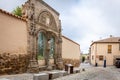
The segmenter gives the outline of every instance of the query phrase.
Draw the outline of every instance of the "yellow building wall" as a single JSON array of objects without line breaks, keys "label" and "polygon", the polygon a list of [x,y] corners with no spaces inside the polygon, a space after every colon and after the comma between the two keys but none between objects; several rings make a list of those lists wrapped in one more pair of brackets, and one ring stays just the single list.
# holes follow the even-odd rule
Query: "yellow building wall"
[{"label": "yellow building wall", "polygon": [[[92,64],[95,65],[95,62],[97,62],[98,63],[98,65],[103,65],[104,64],[104,60],[102,61],[99,60],[99,57],[100,55],[103,55],[103,57],[105,59],[106,56],[106,63],[107,65],[113,65],[114,59],[116,56],[120,56],[119,44],[118,43],[95,43],[91,46],[91,62]],[[108,45],[112,45],[112,53],[108,53]],[[95,56],[94,59],[92,60],[92,56]],[[93,48],[95,48],[93,49]],[[93,47],[94,46],[94,47]]]},{"label": "yellow building wall", "polygon": [[26,21],[24,21],[15,17],[12,16],[4,13],[2,12],[0,12],[0,53],[12,53],[19,54],[23,54],[27,53],[27,28]]},{"label": "yellow building wall", "polygon": [[64,37],[62,37],[62,42],[63,40],[62,47],[62,58],[66,58],[75,59],[80,59],[80,45],[77,44],[69,40]]},{"label": "yellow building wall", "polygon": [[71,40],[64,36],[62,38],[62,56],[64,63],[69,63],[74,65],[75,66],[79,66],[80,62],[80,45]]}]

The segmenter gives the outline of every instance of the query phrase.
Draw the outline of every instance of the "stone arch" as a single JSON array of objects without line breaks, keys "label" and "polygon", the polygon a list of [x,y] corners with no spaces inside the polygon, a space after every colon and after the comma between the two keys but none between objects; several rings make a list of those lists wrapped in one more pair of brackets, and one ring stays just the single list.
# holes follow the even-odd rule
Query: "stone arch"
[{"label": "stone arch", "polygon": [[45,10],[41,10],[38,16],[37,22],[43,25],[45,25],[43,26],[53,30],[58,32],[58,28],[54,17],[49,11]]}]

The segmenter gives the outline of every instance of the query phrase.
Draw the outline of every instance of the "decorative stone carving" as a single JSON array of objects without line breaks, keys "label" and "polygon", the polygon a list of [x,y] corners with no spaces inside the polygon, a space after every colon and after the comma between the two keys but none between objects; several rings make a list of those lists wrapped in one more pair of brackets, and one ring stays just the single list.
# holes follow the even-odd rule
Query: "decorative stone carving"
[{"label": "decorative stone carving", "polygon": [[31,23],[30,26],[29,30],[29,34],[32,36],[36,36],[37,31],[34,23]]},{"label": "decorative stone carving", "polygon": [[[37,10],[38,5],[35,5],[35,3],[40,2],[41,4],[45,1],[41,0],[42,1],[36,0],[30,0],[26,3],[26,7],[23,8],[25,8],[23,12],[24,12],[24,15],[27,15],[28,21],[28,33],[29,33],[28,37],[28,41],[29,45],[28,50],[30,54],[30,60],[28,68],[29,73],[30,72],[38,72],[38,63],[37,61],[38,47],[37,48],[38,44],[37,45],[38,40],[37,37],[39,32],[43,29],[44,29],[47,40],[48,42],[49,40],[53,35],[55,38],[55,45],[56,45],[55,47],[54,62],[55,67],[57,67],[57,69],[62,69],[63,67],[61,52],[61,48],[62,44],[61,46],[62,41],[61,36],[61,25],[60,21],[56,21],[55,22],[56,18],[54,18],[54,14],[50,13],[49,10],[44,10],[44,7],[40,12],[40,13],[39,15],[37,11],[34,10]],[[45,61],[45,64],[46,68],[49,68],[49,51],[51,50],[47,49],[46,48],[45,54],[46,56],[44,57]],[[49,45],[46,41],[46,47],[49,48]],[[58,23],[56,24],[56,22],[60,22]],[[57,16],[59,16],[58,13]],[[44,3],[43,5],[45,5]],[[47,7],[49,7],[48,5]],[[37,16],[37,20],[36,18]],[[58,24],[58,27],[57,25]]]},{"label": "decorative stone carving", "polygon": [[29,32],[28,30],[29,34],[29,36],[30,42],[29,44],[30,48],[30,52],[31,56],[30,59],[31,57],[28,68],[28,72],[33,72],[31,73],[35,72],[33,73],[39,72],[39,68],[37,59],[36,58],[36,31],[35,18],[35,6],[31,1],[29,4],[29,10],[28,8],[29,13],[28,17],[29,21]]},{"label": "decorative stone carving", "polygon": [[58,31],[58,29],[55,21],[53,15],[52,17],[52,13],[51,15],[48,11],[43,11],[39,14],[38,19],[38,23],[42,23],[41,24],[46,26],[50,29],[55,30],[53,31]]},{"label": "decorative stone carving", "polygon": [[35,12],[34,14],[35,10],[34,5],[32,2],[29,7],[30,7],[29,11],[30,9],[29,13],[29,17],[27,17],[31,20],[34,20],[34,16]]}]

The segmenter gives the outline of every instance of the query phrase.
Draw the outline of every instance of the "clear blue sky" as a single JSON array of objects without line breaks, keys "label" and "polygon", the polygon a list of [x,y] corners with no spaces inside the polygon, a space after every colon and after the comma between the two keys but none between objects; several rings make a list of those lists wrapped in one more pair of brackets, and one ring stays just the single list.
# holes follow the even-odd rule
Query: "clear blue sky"
[{"label": "clear blue sky", "polygon": [[[81,45],[81,51],[85,52],[84,53],[88,52],[88,50],[92,40],[94,41],[99,39],[102,38],[106,38],[110,36],[108,35],[119,36],[120,36],[120,0],[45,0],[45,2],[46,2],[60,13],[60,18],[62,22],[63,34],[64,35],[77,42]],[[25,1],[28,1],[26,0],[0,0],[0,8],[10,12],[19,5],[24,4]]]}]

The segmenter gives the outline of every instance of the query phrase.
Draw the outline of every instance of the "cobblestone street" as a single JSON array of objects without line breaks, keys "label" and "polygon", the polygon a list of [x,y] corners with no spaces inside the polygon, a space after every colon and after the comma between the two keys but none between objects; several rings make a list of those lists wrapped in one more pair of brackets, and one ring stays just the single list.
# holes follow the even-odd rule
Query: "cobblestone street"
[{"label": "cobblestone street", "polygon": [[120,69],[115,68],[114,66],[110,66],[105,68],[101,67],[91,67],[86,65],[88,64],[82,64],[84,65],[80,68],[85,68],[85,71],[81,71],[80,73],[76,74],[74,74],[67,76],[56,79],[53,80],[120,80]]}]

